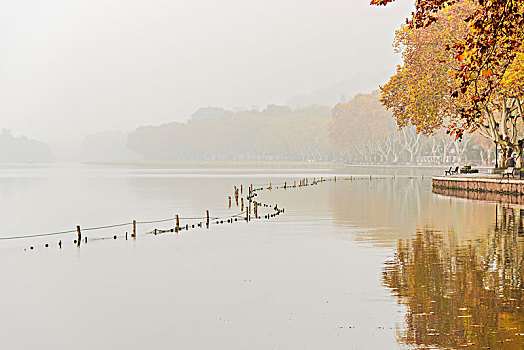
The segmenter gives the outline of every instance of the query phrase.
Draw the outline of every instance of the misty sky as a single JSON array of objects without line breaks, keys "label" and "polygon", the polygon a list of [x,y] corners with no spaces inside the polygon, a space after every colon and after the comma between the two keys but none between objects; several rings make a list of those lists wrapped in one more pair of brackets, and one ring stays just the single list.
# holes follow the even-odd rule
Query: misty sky
[{"label": "misty sky", "polygon": [[391,71],[400,60],[391,47],[394,32],[410,13],[411,0],[402,0],[385,8],[370,7],[369,0],[268,0],[262,1],[228,0],[0,0],[0,127],[12,129],[15,134],[21,134],[50,143],[79,138],[94,132],[108,130],[132,130],[139,126],[186,120],[197,107],[208,105],[228,107],[281,103],[298,94],[312,91],[351,77],[360,72]]}]

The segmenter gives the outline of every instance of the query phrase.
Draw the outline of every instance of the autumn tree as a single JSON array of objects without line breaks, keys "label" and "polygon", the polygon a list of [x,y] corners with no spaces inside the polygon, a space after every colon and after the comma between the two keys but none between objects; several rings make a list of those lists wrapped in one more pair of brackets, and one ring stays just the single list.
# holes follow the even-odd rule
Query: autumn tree
[{"label": "autumn tree", "polygon": [[460,139],[466,132],[470,133],[476,131],[500,146],[504,157],[516,149],[518,156],[517,165],[522,167],[523,136],[520,131],[523,115],[522,104],[523,92],[521,79],[524,68],[522,54],[517,52],[497,83],[489,88],[489,98],[481,97],[479,91],[489,85],[494,75],[492,68],[484,71],[473,83],[467,85],[459,71],[466,69],[465,60],[473,60],[470,52],[456,55],[451,48],[468,41],[474,31],[469,23],[472,15],[477,13],[482,6],[472,1],[465,0],[452,4],[448,4],[436,13],[439,19],[430,25],[413,25],[413,22],[402,27],[396,34],[394,45],[397,51],[402,53],[404,63],[397,68],[397,72],[382,89],[382,101],[387,108],[392,109],[399,126],[416,125],[417,131],[429,135],[441,127],[447,127],[449,133],[454,134]]},{"label": "autumn tree", "polygon": [[[460,63],[460,67],[454,73],[460,84],[456,87],[450,90],[450,97],[455,98],[465,94],[469,102],[459,110],[461,122],[450,129],[451,133],[455,133],[460,137],[464,131],[475,127],[477,123],[482,122],[485,106],[498,93],[498,89],[506,75],[508,69],[514,67],[514,63],[523,51],[524,27],[524,0],[478,0],[475,9],[464,18],[469,28],[467,35],[464,39],[454,43],[446,49],[454,53],[456,58]],[[415,11],[407,22],[410,28],[424,28],[438,21],[441,10],[451,7],[460,2],[460,0],[415,0]],[[372,0],[371,5],[385,5],[395,0]]]}]

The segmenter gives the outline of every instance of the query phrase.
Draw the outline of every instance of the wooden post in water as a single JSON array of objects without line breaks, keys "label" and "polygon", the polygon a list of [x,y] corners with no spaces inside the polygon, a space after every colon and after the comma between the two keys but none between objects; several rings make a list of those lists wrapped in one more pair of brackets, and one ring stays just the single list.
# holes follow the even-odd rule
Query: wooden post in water
[{"label": "wooden post in water", "polygon": [[247,207],[246,205],[246,210],[248,210],[248,221],[249,219],[249,214],[251,211],[252,195],[252,183],[249,190],[249,202]]},{"label": "wooden post in water", "polygon": [[296,187],[296,180],[294,180],[294,186],[292,187]]},{"label": "wooden post in water", "polygon": [[250,221],[249,220],[249,213],[247,205],[246,207],[246,222]]},{"label": "wooden post in water", "polygon": [[287,182],[285,182],[284,185],[284,189],[287,189]]},{"label": "wooden post in water", "polygon": [[231,208],[231,196],[228,196],[229,204],[229,208]]},{"label": "wooden post in water", "polygon": [[371,182],[372,176],[372,175],[370,174],[369,179]]},{"label": "wooden post in water", "polygon": [[209,221],[210,219],[209,210],[206,210],[207,221],[206,224],[206,228],[209,228]]},{"label": "wooden post in water", "polygon": [[335,184],[337,180],[336,179],[336,175],[334,178],[334,179]]},{"label": "wooden post in water", "polygon": [[178,232],[179,230],[179,218],[178,214],[176,214],[175,219],[175,232]]},{"label": "wooden post in water", "polygon": [[244,208],[244,200],[245,199],[241,198],[241,212],[243,212]]},{"label": "wooden post in water", "polygon": [[269,190],[271,190],[272,189],[272,185],[270,181],[269,186]]},{"label": "wooden post in water", "polygon": [[321,182],[323,182],[323,177],[321,177]]},{"label": "wooden post in water", "polygon": [[240,190],[240,194],[243,194],[243,185],[241,184]]},{"label": "wooden post in water", "polygon": [[77,236],[78,234],[77,241],[77,246],[80,247],[81,239],[81,231],[80,226],[75,227],[77,228]]},{"label": "wooden post in water", "polygon": [[136,220],[133,220],[133,238],[136,239]]},{"label": "wooden post in water", "polygon": [[255,219],[259,218],[258,217],[257,208],[258,210],[258,205],[256,201],[254,203],[254,211]]}]

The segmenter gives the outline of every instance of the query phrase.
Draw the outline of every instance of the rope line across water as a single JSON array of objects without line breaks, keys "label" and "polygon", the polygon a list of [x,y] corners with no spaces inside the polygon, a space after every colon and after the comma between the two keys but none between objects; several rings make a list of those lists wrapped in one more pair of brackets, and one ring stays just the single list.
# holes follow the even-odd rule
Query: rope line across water
[{"label": "rope line across water", "polygon": [[[303,187],[317,184],[321,182],[332,181],[334,180],[331,178],[324,178],[326,179],[312,181],[308,184],[303,184],[294,186],[286,182],[282,183],[266,184],[261,184],[251,185],[258,187],[252,189],[252,194],[250,198],[248,194],[248,199],[252,198],[255,192],[271,188],[275,189],[279,189],[283,188],[287,189]],[[23,235],[3,237],[0,237],[0,241],[51,236],[78,232],[76,229],[69,230],[61,231],[37,234]],[[83,231],[91,231],[133,225],[133,221],[124,223],[84,228],[80,229]],[[165,219],[144,221],[136,221],[136,225],[143,224],[149,224],[166,222],[175,220],[175,217]],[[246,214],[242,211],[241,213],[229,216],[215,217],[209,217],[209,220],[214,220],[231,218],[242,217]],[[365,175],[355,175],[357,176],[345,177],[340,177],[339,180],[363,180],[369,178]],[[179,220],[207,220],[207,216],[201,217],[179,217]],[[392,177],[376,177],[372,179],[386,179]],[[246,191],[250,188],[246,186]],[[98,239],[106,239],[104,238],[95,238]],[[371,179],[371,175],[368,177]],[[412,178],[410,175],[408,178]],[[304,180],[306,178],[298,180]]]}]

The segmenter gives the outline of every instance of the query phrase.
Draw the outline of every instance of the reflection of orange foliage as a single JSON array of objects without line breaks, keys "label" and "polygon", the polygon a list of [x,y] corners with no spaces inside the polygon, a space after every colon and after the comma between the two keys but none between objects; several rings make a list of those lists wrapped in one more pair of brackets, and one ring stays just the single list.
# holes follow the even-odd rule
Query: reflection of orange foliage
[{"label": "reflection of orange foliage", "polygon": [[504,349],[521,349],[524,345],[524,339],[516,334],[524,332],[524,294],[522,288],[523,265],[522,260],[523,242],[519,235],[522,229],[523,216],[520,209],[502,208],[489,239],[479,244],[463,244],[458,241],[453,231],[449,231],[445,234],[428,229],[420,230],[414,239],[399,242],[394,259],[387,261],[383,276],[384,282],[408,309],[405,328],[399,335],[402,341],[410,345],[434,346],[452,348],[473,344],[477,350],[484,347],[500,348],[500,341],[505,344]]}]

